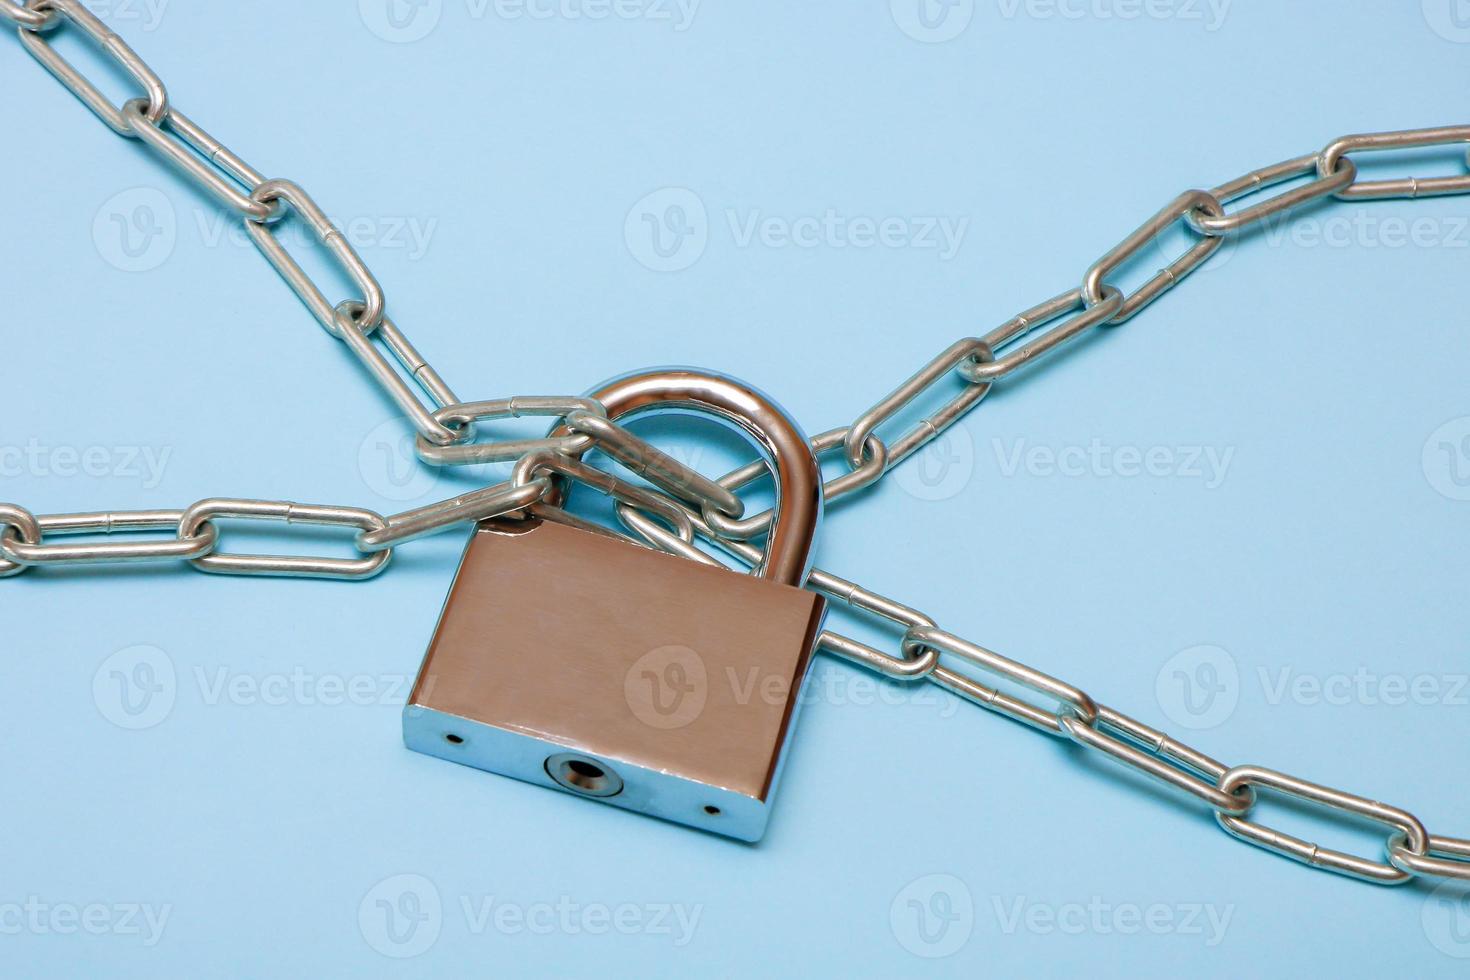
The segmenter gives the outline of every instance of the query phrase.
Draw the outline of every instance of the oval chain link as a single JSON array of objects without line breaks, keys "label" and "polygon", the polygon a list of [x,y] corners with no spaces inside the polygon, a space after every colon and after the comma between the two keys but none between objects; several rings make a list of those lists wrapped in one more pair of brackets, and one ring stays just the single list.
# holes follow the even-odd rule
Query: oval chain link
[{"label": "oval chain link", "polygon": [[127,137],[133,136],[131,127],[118,107],[56,50],[43,32],[67,23],[74,25],[89,40],[112,58],[120,68],[139,84],[147,98],[146,119],[155,124],[160,123],[170,111],[165,85],[143,59],[79,0],[29,0],[26,9],[30,15],[47,17],[39,25],[22,24],[17,36],[30,54],[117,134]]}]

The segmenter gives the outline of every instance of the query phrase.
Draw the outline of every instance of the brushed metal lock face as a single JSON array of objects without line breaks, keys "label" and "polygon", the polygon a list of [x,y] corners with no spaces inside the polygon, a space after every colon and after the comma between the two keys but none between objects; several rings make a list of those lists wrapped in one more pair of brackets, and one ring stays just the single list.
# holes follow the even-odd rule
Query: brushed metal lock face
[{"label": "brushed metal lock face", "polygon": [[743,840],[762,837],[826,607],[821,596],[795,587],[694,562],[551,521],[530,519],[484,521],[472,536],[404,714],[404,744],[416,751]]}]

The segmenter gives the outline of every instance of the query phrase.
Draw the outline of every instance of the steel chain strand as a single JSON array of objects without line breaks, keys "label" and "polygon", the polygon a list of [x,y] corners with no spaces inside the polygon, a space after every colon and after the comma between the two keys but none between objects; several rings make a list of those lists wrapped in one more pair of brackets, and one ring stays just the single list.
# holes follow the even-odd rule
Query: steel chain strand
[{"label": "steel chain strand", "polygon": [[[1228,767],[1209,756],[1095,700],[1079,688],[940,629],[924,614],[820,570],[814,570],[807,586],[907,626],[898,659],[829,630],[820,637],[821,648],[897,679],[926,679],[966,699],[1046,733],[1065,736],[1085,747],[1095,749],[1128,767],[1193,796],[1210,807],[1221,825],[1238,837],[1317,867],[1377,883],[1398,884],[1414,875],[1470,879],[1470,840],[1429,835],[1417,818],[1403,810],[1259,767]],[[1397,832],[1385,843],[1389,864],[1325,849],[1247,820],[1257,801],[1257,785],[1391,825]],[[1006,695],[940,663],[940,654],[950,654],[1058,701],[1054,710]],[[624,523],[657,547],[708,564],[721,564],[693,544],[667,532],[626,504],[617,510]],[[761,551],[748,543],[721,538],[695,515],[689,514],[697,533],[753,567]]]},{"label": "steel chain strand", "polygon": [[[445,425],[434,412],[461,402],[390,320],[385,328],[385,296],[365,262],[305,190],[291,181],[269,179],[171,104],[162,81],[143,60],[78,0],[32,0],[24,7],[2,0],[1,10],[18,25],[22,44],[70,90],[118,134],[136,139],[245,220],[247,234],[328,332],[342,339],[374,379],[403,410],[424,442],[436,448],[473,440],[473,425]],[[84,76],[66,61],[40,32],[58,27],[65,21],[73,23],[136,79],[147,94],[116,107]],[[334,307],[275,236],[270,227],[284,216],[288,208],[297,211],[363,294],[361,298],[346,300]],[[411,377],[433,400],[436,409],[426,408],[378,352],[360,341],[381,332],[386,345]],[[345,309],[359,328],[350,332],[339,321]]]},{"label": "steel chain strand", "polygon": [[[1353,150],[1382,150],[1470,142],[1470,127],[1439,128],[1343,137],[1323,150],[1255,170],[1206,192],[1189,192],[1179,200],[1202,194],[1182,215],[1188,227],[1206,238],[1241,232],[1275,216],[1332,195],[1351,198],[1414,196],[1470,192],[1470,176],[1376,182],[1353,188],[1358,170],[1344,154]],[[935,359],[940,362],[969,343],[992,353],[990,357],[973,356],[959,365],[960,374],[976,383],[1004,378],[1034,359],[1059,348],[1100,323],[1121,323],[1146,306],[1207,258],[1214,248],[1201,241],[1182,258],[1164,269],[1126,301],[1104,282],[1096,285],[1103,302],[1092,303],[1086,288],[1061,294],[1017,316],[983,338],[962,340]],[[1316,179],[1229,215],[1223,212],[1223,205],[1284,182],[1316,173]],[[1114,250],[1120,264],[1148,239],[1174,222],[1166,216],[1172,205]],[[998,358],[993,353],[1057,317],[1080,306],[1085,312],[1043,334],[1038,340]],[[917,429],[895,445],[894,461],[900,461],[940,433]],[[890,400],[934,367],[933,363],[899,390],[859,418],[853,427],[862,433],[873,414],[881,417]],[[1470,170],[1469,149],[1464,160]],[[1124,248],[1136,240],[1136,247]]]},{"label": "steel chain strand", "polygon": [[[1190,192],[1186,196],[1200,194],[1222,202],[1301,174],[1304,165],[1317,161],[1324,177],[1313,184],[1289,192],[1233,216],[1215,214],[1206,201],[1188,209],[1183,216],[1189,225],[1204,234],[1214,237],[1315,199],[1327,193],[1345,191],[1357,172],[1342,155],[1353,149],[1389,149],[1464,141],[1469,127],[1443,127],[1436,129],[1346,137],[1331,144],[1322,154],[1294,159],[1252,172],[1211,192]],[[149,126],[144,140],[226,202],[258,220],[265,216],[260,209],[265,206],[251,198],[242,200],[234,189],[185,150],[163,137],[158,126]],[[1066,324],[1036,344],[1028,345],[1015,353],[1019,356],[991,362],[989,369],[982,367],[984,357],[972,356],[961,369],[970,380],[979,382],[1004,375],[1037,354],[1044,353],[1095,323],[1085,321]],[[1196,266],[1196,253],[1203,260],[1211,249],[1205,242],[1200,242],[1184,256],[1147,283],[1124,303],[1115,316],[1105,316],[1097,322],[1120,322],[1130,317]],[[175,126],[187,142],[254,191],[263,182],[258,174],[201,129],[180,114]],[[1401,194],[1454,193],[1470,189],[1466,178],[1454,177],[1419,181],[1411,179],[1394,182],[1380,182],[1362,189],[1356,194],[1340,193],[1339,196],[1388,196]],[[449,428],[422,417],[422,406],[407,402],[407,393],[402,385],[385,379],[380,369],[383,365],[369,362],[369,368],[406,410],[427,444],[440,446],[464,440],[465,436],[451,438]],[[943,425],[929,425],[934,419],[926,419],[896,444],[892,459],[883,465],[883,469],[904,458],[938,435]],[[148,114],[159,114],[155,102],[167,106],[166,96],[160,99],[151,94],[148,100],[133,100],[124,107],[126,128],[114,126],[126,135],[138,136],[145,130],[138,125],[137,118],[147,119]],[[320,318],[325,299],[296,268],[295,273],[284,267],[281,272]],[[728,533],[738,531],[748,537],[758,533],[763,526],[759,521],[734,526],[727,512],[732,502],[727,501],[724,507],[706,508],[706,512]],[[51,0],[34,0],[35,11],[27,10],[20,18],[54,27],[56,10]],[[113,34],[83,10],[79,16],[104,45],[112,45]],[[950,425],[979,398],[962,396],[941,414],[954,413],[943,422]],[[1028,329],[1033,311],[1029,311],[991,336],[998,343],[1018,325],[1023,333]],[[861,467],[863,442],[853,439],[847,446],[850,465]],[[148,68],[129,51],[127,57],[120,53],[114,54],[128,66],[137,61],[144,72]],[[59,76],[62,81],[82,96],[73,74]],[[279,217],[281,205],[278,199],[270,204],[269,218]],[[432,452],[424,455],[431,462],[469,462],[466,458],[442,460],[432,458]],[[281,255],[266,254],[281,268],[281,258],[288,259],[283,250]],[[371,298],[359,304],[370,317]],[[114,122],[109,104],[103,115],[110,123]],[[867,485],[871,480],[857,480],[851,490]],[[415,372],[428,366],[420,363],[410,369]],[[323,320],[323,325],[334,333],[336,328]],[[1114,256],[1119,262],[1126,261],[1128,255]],[[73,0],[55,0],[64,7]],[[365,332],[370,334],[376,329],[371,323]],[[859,418],[859,422],[871,422],[866,415]],[[1146,224],[1133,238],[1148,229]],[[1038,310],[1057,302],[1052,300]],[[359,348],[353,351],[364,356]]]},{"label": "steel chain strand", "polygon": [[[550,480],[538,477],[519,487],[507,481],[384,518],[374,512],[354,508],[221,498],[206,499],[187,509],[82,513],[37,516],[14,504],[0,503],[0,578],[17,575],[34,566],[173,561],[202,559],[214,556],[219,536],[215,518],[238,517],[299,523],[360,527],[354,544],[369,559],[396,546],[469,523],[524,510],[538,503],[553,488]],[[203,570],[225,573],[322,577],[361,578],[379,569],[386,558],[360,564],[332,564],[330,559],[225,555],[226,562],[195,563]],[[168,530],[174,537],[163,541],[138,541],[57,543],[46,540],[50,536]]]}]

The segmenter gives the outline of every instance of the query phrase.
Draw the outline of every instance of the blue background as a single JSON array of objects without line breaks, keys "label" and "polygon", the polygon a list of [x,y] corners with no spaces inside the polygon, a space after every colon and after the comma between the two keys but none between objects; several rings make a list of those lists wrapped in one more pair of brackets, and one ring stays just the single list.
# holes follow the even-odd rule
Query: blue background
[{"label": "blue background", "polygon": [[[96,936],[33,926],[0,937],[6,975],[658,975],[1087,972],[1463,975],[1470,925],[1460,892],[1376,888],[1310,870],[1228,839],[1203,808],[1160,793],[1082,751],[921,687],[910,692],[823,657],[795,745],[769,836],[752,849],[406,752],[397,715],[452,574],[459,536],[403,547],[386,576],[366,585],[219,578],[157,569],[21,576],[0,588],[6,684],[0,685],[5,852],[0,905],[168,907],[158,943],[121,928]],[[444,0],[431,33],[407,44],[381,38],[382,4],[169,3],[155,24],[140,3],[101,8],[168,83],[173,102],[267,173],[299,180],[333,217],[383,229],[362,252],[386,288],[392,315],[465,398],[577,391],[635,366],[675,362],[715,365],[764,386],[813,431],[845,424],[939,350],[1079,281],[1088,264],[1181,189],[1215,184],[1348,133],[1464,122],[1467,56],[1443,5],[1235,1],[1216,24],[1208,6],[1178,3],[1126,20],[1127,4],[960,5],[961,32],[937,44],[910,37],[887,3],[701,4],[684,31],[645,4],[634,18],[537,17]],[[1277,227],[1239,243],[1141,316],[1000,387],[954,431],[947,482],[900,476],[831,512],[818,562],[920,607],[950,629],[1064,678],[1232,763],[1257,762],[1404,806],[1441,834],[1468,833],[1466,738],[1467,502],[1436,491],[1447,474],[1420,459],[1431,432],[1469,414],[1464,291],[1470,198],[1331,205],[1300,219],[1347,235],[1334,244]],[[10,111],[0,263],[5,285],[1,446],[38,445],[40,462],[9,466],[0,495],[39,512],[177,506],[214,494],[356,504],[388,513],[478,484],[463,474],[411,481],[382,462],[398,414],[242,238],[217,238],[222,213],[141,148],[114,137],[21,51],[9,44],[0,71]],[[821,216],[967,220],[960,249],[742,244],[728,218]],[[707,209],[707,248],[682,271],[649,270],[624,222],[643,196],[687,187]],[[1200,732],[1171,721],[1171,658],[1205,644],[1223,649],[1237,673],[1235,709]],[[141,645],[175,673],[177,691],[157,725],[129,731],[108,720],[112,657]],[[1174,475],[1131,477],[1006,464],[1017,447],[1089,447],[1164,447]],[[1325,681],[1359,670],[1440,684],[1429,704],[1276,696],[1280,671]],[[543,904],[642,915],[631,932],[497,927],[465,914],[488,898],[536,916]],[[162,196],[176,233],[141,273],[124,270],[110,216]],[[263,703],[247,685],[293,675],[366,684],[373,704]],[[1382,836],[1267,801],[1261,819],[1308,838],[1376,854]],[[405,946],[375,931],[374,916],[405,889],[440,909]],[[1453,152],[1358,159],[1373,174],[1462,172]],[[1188,474],[1188,446],[1233,453],[1220,485]],[[64,475],[65,447],[111,453],[106,475]],[[116,447],[169,453],[161,481],[133,475]],[[1174,920],[1161,936],[1128,927],[1128,913],[1160,904]],[[691,936],[653,923],[651,906],[699,915]],[[433,231],[421,255],[390,232],[408,218]],[[1418,242],[1397,241],[1389,221],[1430,221]],[[942,917],[918,937],[909,899]],[[1131,285],[1162,261],[1162,250],[1119,276]],[[722,445],[694,456],[711,473],[728,463]],[[245,694],[211,697],[217,679],[243,678]],[[96,67],[71,32],[62,49]],[[1214,946],[1207,912],[1230,919]]]}]

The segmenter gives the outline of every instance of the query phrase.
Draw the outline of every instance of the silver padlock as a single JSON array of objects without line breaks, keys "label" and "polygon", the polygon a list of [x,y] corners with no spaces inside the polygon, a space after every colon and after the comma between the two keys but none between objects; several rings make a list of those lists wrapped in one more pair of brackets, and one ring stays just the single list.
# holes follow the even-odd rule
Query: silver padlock
[{"label": "silver padlock", "polygon": [[754,842],[763,836],[826,608],[823,598],[800,587],[805,580],[822,508],[821,474],[809,444],[793,420],[759,391],[725,376],[679,368],[624,377],[592,393],[613,420],[646,412],[698,412],[730,422],[764,453],[777,477],[774,518],[760,577],[702,564],[539,517],[483,521],[471,536],[404,715],[404,743],[413,750],[731,837]]}]

